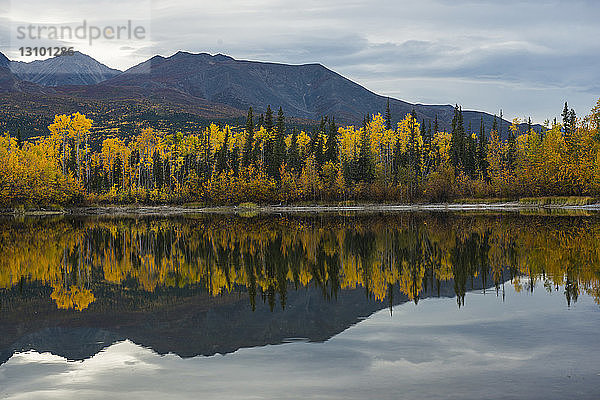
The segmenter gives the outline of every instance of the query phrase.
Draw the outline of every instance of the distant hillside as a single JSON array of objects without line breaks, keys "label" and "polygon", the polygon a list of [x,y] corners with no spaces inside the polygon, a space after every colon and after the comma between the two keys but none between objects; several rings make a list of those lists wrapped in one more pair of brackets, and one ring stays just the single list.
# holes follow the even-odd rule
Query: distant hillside
[{"label": "distant hillside", "polygon": [[85,85],[89,85],[98,83],[120,74],[121,71],[112,69],[90,57],[79,52],[75,52],[72,56],[60,56],[44,60],[38,60],[30,62],[26,62],[10,61],[10,67],[13,73],[21,80],[32,82],[45,86]]},{"label": "distant hillside", "polygon": [[[237,60],[220,54],[213,56],[205,53],[193,54],[185,52],[179,52],[168,58],[156,56],[99,85],[142,88],[148,92],[169,89],[179,91],[187,95],[245,110],[251,106],[260,111],[265,109],[268,104],[274,107],[282,106],[287,115],[317,120],[324,115],[335,116],[338,122],[346,124],[359,124],[365,115],[385,112],[387,97],[378,95],[319,64],[291,65]],[[453,112],[453,105],[427,105],[413,104],[395,99],[389,99],[393,118],[396,122],[414,109],[419,120],[433,121],[437,116],[441,128],[449,130]],[[487,127],[491,127],[493,115],[476,111],[465,114],[465,129],[469,123],[478,128],[482,117]]]},{"label": "distant hillside", "polygon": [[[10,61],[4,54],[0,53],[0,94],[6,93],[23,92],[35,92],[44,93],[44,90],[33,83],[21,81],[19,78],[14,75],[10,69]],[[10,99],[9,101],[6,103],[10,103]],[[1,112],[1,105],[0,110]]]},{"label": "distant hillside", "polygon": [[4,54],[0,53],[0,67],[9,67],[10,62],[9,60]]},{"label": "distant hillside", "polygon": [[[186,114],[216,121],[242,118],[251,105],[260,114],[269,104],[274,108],[283,107],[285,114],[304,124],[310,121],[317,121],[323,116],[334,116],[338,124],[360,124],[365,115],[385,112],[388,97],[378,95],[319,64],[293,65],[236,60],[227,56],[179,52],[169,57],[156,56],[121,73],[111,69],[80,53],[27,64],[10,62],[10,66],[16,75],[5,67],[0,67],[0,94],[4,93],[1,99],[0,115],[35,119],[38,114],[49,119],[56,113],[81,111],[93,114],[95,120],[108,120],[116,126],[105,127],[110,129],[119,126],[117,110],[126,110],[128,120],[139,118],[139,124],[145,124],[148,111],[165,119],[165,125],[169,125],[170,115],[176,115],[178,120]],[[432,125],[437,116],[440,129],[449,131],[454,109],[453,105],[429,105],[413,104],[395,99],[389,99],[393,122],[397,122],[414,109],[419,120]],[[478,111],[464,111],[465,130],[470,126],[477,132],[482,118],[488,132],[492,125],[493,115]],[[501,121],[502,136],[507,137],[509,121]],[[0,63],[6,65],[7,59],[2,55]]]}]

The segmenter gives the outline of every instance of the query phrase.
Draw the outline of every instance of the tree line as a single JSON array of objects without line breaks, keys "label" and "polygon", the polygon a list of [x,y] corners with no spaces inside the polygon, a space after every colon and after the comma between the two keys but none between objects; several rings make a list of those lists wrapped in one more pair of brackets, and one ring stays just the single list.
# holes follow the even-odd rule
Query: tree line
[{"label": "tree line", "polygon": [[33,141],[23,141],[6,133],[0,137],[0,203],[5,205],[101,202],[200,202],[216,204],[235,204],[247,201],[257,202],[380,201],[443,201],[464,197],[506,197],[572,195],[597,195],[600,191],[600,99],[587,117],[580,118],[565,104],[561,120],[546,124],[541,130],[533,129],[530,118],[524,132],[519,130],[520,120],[513,120],[507,140],[500,137],[502,119],[494,117],[493,125],[487,128],[482,121],[478,127],[464,126],[462,109],[456,105],[450,133],[439,129],[438,121],[419,122],[414,111],[393,125],[389,105],[384,114],[367,115],[360,126],[338,126],[334,118],[324,117],[311,132],[287,127],[283,110],[274,113],[270,106],[257,118],[250,107],[244,127],[219,126],[214,123],[194,134],[185,135],[180,132],[163,132],[147,127],[127,142],[117,137],[105,139],[98,150],[92,150],[90,132],[93,121],[80,113],[56,116],[46,137]]}]

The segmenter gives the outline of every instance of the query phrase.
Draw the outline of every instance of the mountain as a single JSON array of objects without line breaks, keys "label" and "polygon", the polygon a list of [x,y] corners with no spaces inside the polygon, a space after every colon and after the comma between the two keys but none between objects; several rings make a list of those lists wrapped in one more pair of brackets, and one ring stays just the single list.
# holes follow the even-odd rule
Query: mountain
[{"label": "mountain", "polygon": [[9,59],[4,55],[5,54],[0,53],[0,68],[8,68],[10,63]]},{"label": "mountain", "polygon": [[110,68],[89,56],[76,51],[73,55],[58,56],[50,59],[28,62],[10,61],[10,70],[21,80],[32,82],[44,86],[89,85],[98,83],[120,74],[122,72],[115,69]]},{"label": "mountain", "polygon": [[[319,64],[291,65],[236,60],[220,54],[213,56],[204,53],[196,54],[180,52],[168,58],[157,56],[104,83],[102,85],[143,87],[149,90],[163,89],[168,88],[180,91],[191,96],[229,105],[241,109],[247,109],[251,106],[263,111],[269,103],[274,107],[281,106],[288,115],[316,120],[325,115],[335,115],[341,120],[361,120],[364,115],[385,105],[386,98],[377,95]],[[411,112],[411,104],[396,100],[395,104]]]},{"label": "mountain", "polygon": [[0,94],[10,94],[20,92],[35,93],[37,92],[41,94],[45,92],[41,87],[33,83],[22,81],[12,73],[10,66],[11,62],[4,54],[0,53]]},{"label": "mountain", "polygon": [[14,90],[17,80],[11,72],[9,68],[10,62],[4,54],[0,53],[0,93],[5,92],[9,92]]},{"label": "mountain", "polygon": [[[366,297],[363,288],[341,290],[335,298],[327,299],[320,289],[313,287],[295,290],[291,286],[287,294],[285,309],[276,306],[271,310],[267,302],[256,302],[256,310],[252,310],[247,293],[228,293],[216,298],[190,289],[166,289],[165,296],[169,301],[157,302],[150,294],[134,291],[125,294],[120,290],[110,291],[110,297],[99,298],[85,312],[59,310],[50,298],[48,291],[27,282],[21,289],[15,288],[4,291],[4,305],[0,328],[0,366],[15,353],[32,350],[59,355],[71,360],[87,359],[115,342],[129,339],[160,354],[174,353],[182,357],[207,356],[231,353],[241,348],[280,344],[295,338],[304,338],[312,342],[324,342],[377,311],[391,304]],[[432,286],[423,288],[420,299],[435,297],[451,298],[456,295],[453,281],[442,281],[438,291]],[[411,301],[398,288],[394,288],[392,306]],[[474,291],[493,287],[493,280],[484,281],[478,276],[473,282]]]},{"label": "mountain", "polygon": [[[251,106],[260,112],[270,105],[275,108],[281,106],[288,116],[317,120],[326,115],[335,116],[337,122],[344,124],[360,124],[364,116],[375,113],[384,113],[388,98],[374,93],[358,84],[319,64],[292,65],[239,60],[220,54],[197,53],[179,52],[169,57],[156,56],[98,85],[142,89],[148,94],[161,90],[173,90],[189,96],[246,110]],[[448,105],[430,105],[414,104],[391,98],[390,108],[395,123],[414,109],[419,121],[433,122],[437,116],[441,128],[449,130],[455,107]],[[478,130],[482,117],[488,130],[492,125],[493,115],[483,112],[473,111],[464,114],[465,129],[471,124],[474,130]],[[503,136],[507,135],[509,122],[503,121]]]},{"label": "mountain", "polygon": [[[144,124],[189,132],[197,131],[199,120],[221,120],[238,125],[251,105],[258,114],[271,105],[275,110],[281,105],[287,117],[304,126],[314,124],[323,116],[334,116],[338,125],[360,125],[365,115],[385,112],[388,98],[377,94],[319,64],[294,65],[238,60],[219,54],[179,52],[169,57],[156,56],[123,72],[112,70],[82,53],[29,63],[9,63],[16,76],[5,68],[0,73],[0,117],[4,116],[4,129],[10,130],[19,124],[27,137],[38,135],[44,131],[22,127],[24,119],[31,126],[40,121],[39,116],[49,120],[54,114],[80,111],[88,114],[107,131],[116,128],[123,132],[123,119],[131,129]],[[453,105],[422,105],[389,98],[393,123],[397,122],[414,109],[418,120],[433,125],[436,117],[442,130],[450,130],[454,109]],[[482,118],[488,132],[495,116],[484,112],[466,110],[463,114],[465,130],[470,126],[477,132]],[[507,138],[510,122],[498,120],[503,138]],[[196,123],[186,125],[185,121],[192,121]],[[25,78],[38,83],[25,82]]]}]

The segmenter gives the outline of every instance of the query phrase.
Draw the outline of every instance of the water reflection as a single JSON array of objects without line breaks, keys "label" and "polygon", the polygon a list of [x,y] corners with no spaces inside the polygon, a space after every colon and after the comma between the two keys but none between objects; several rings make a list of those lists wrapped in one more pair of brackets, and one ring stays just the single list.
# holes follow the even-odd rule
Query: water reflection
[{"label": "water reflection", "polygon": [[465,304],[465,296],[476,280],[481,287],[503,292],[502,286],[508,279],[517,291],[532,291],[539,281],[547,291],[563,291],[568,305],[576,301],[582,290],[600,301],[600,251],[597,245],[600,235],[600,219],[594,216],[587,217],[520,215],[397,214],[391,215],[265,217],[245,218],[230,215],[163,218],[74,218],[3,220],[0,231],[0,288],[11,291],[36,282],[51,288],[50,296],[59,309],[84,310],[115,290],[154,293],[157,289],[172,288],[201,290],[212,296],[238,292],[247,294],[253,310],[258,301],[266,303],[272,311],[278,305],[285,309],[289,291],[307,287],[316,288],[325,299],[336,299],[341,290],[362,288],[368,298],[393,304],[395,291],[417,303],[424,289],[439,294],[442,283],[451,282],[459,307]]},{"label": "water reflection", "polygon": [[[408,303],[394,307],[393,316],[382,310],[323,343],[297,342],[274,346],[247,348],[222,356],[182,358],[174,354],[160,355],[135,340],[122,340],[81,362],[68,362],[62,357],[41,350],[17,353],[0,368],[0,396],[12,399],[29,398],[93,399],[120,398],[235,399],[239,398],[296,399],[390,399],[407,398],[430,399],[597,399],[600,386],[600,366],[597,351],[599,344],[597,307],[585,293],[575,306],[567,310],[562,296],[548,296],[539,285],[533,294],[517,294],[512,285],[506,287],[508,302],[494,296],[473,295],[467,307],[459,310],[452,299],[426,299],[418,304]],[[246,335],[246,330],[239,330],[238,335]]]}]

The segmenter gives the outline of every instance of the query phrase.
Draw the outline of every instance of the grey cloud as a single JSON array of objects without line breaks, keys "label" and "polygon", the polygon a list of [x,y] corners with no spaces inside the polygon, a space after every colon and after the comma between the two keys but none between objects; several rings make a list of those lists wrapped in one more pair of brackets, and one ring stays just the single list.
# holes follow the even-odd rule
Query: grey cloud
[{"label": "grey cloud", "polygon": [[[517,115],[528,114],[540,119],[561,112],[547,107],[545,96],[558,96],[558,104],[566,99],[579,107],[578,114],[585,113],[594,104],[593,95],[600,96],[596,82],[600,82],[600,26],[598,22],[600,3],[596,1],[529,0],[479,1],[467,0],[375,1],[307,0],[297,4],[282,0],[232,0],[225,2],[174,0],[153,0],[151,14],[153,48],[148,53],[170,55],[179,50],[228,54],[235,58],[299,64],[318,62],[384,95],[392,94],[404,100],[415,102],[452,103],[457,98],[466,97],[488,112],[486,95],[491,90],[501,97],[499,104],[523,104]],[[96,17],[110,20],[115,14],[111,0],[103,0]],[[132,65],[140,59],[124,51],[120,67]],[[135,8],[135,1],[119,2],[126,12]],[[114,55],[99,53],[94,56],[105,62],[114,59]],[[30,0],[31,7],[41,6],[43,0]],[[457,80],[467,81],[469,89],[456,84]],[[475,86],[478,81],[481,86],[479,101]],[[425,92],[423,82],[430,81]],[[0,29],[0,39],[6,34]]]},{"label": "grey cloud", "polygon": [[575,305],[568,310],[561,292],[546,293],[540,282],[533,293],[516,293],[512,285],[506,284],[506,302],[493,294],[467,293],[465,308],[458,309],[455,298],[425,299],[417,305],[407,303],[394,308],[393,317],[388,310],[380,311],[324,343],[296,343],[241,349],[232,354],[184,359],[171,354],[163,356],[128,341],[113,345],[84,362],[69,362],[61,357],[33,352],[17,354],[0,367],[1,392],[8,398],[45,398],[51,388],[60,399],[128,397],[132,399],[195,398],[339,398],[360,399],[377,397],[386,399],[407,398],[431,399],[446,398],[476,399],[497,397],[559,399],[575,393],[582,397],[595,392],[600,382],[596,352],[590,351],[600,345],[596,321],[591,322],[590,317],[598,308],[591,297],[583,292]]}]

